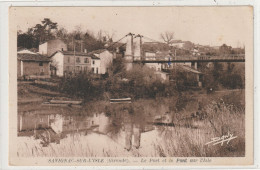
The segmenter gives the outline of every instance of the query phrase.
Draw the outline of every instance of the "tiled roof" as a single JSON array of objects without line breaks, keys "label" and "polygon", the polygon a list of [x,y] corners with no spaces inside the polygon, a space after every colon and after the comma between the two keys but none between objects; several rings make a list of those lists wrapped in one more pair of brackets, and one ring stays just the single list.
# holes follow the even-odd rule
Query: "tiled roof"
[{"label": "tiled roof", "polygon": [[202,74],[202,73],[188,66],[180,65],[177,66],[189,72],[191,72],[197,74]]},{"label": "tiled roof", "polygon": [[87,55],[92,58],[90,59],[95,59],[100,60],[100,58],[99,58],[93,54]]},{"label": "tiled roof", "polygon": [[87,54],[99,54],[105,51],[107,51],[107,49],[101,49],[93,51],[92,51]]},{"label": "tiled roof", "polygon": [[[99,58],[93,54],[89,53],[79,52],[75,52],[75,56],[82,56],[91,57],[93,59],[101,59]],[[65,55],[74,55],[74,51],[57,51],[50,56],[50,57],[54,56],[56,53],[60,52]]]},{"label": "tiled roof", "polygon": [[50,60],[51,59],[47,57],[39,54],[22,53],[18,53],[17,56],[18,59],[22,61],[36,61],[45,62],[49,62]]},{"label": "tiled roof", "polygon": [[74,54],[74,51],[59,51],[61,50],[54,52],[50,57],[54,56],[55,54],[59,52],[65,55],[74,55],[75,53],[75,56],[87,56],[85,57],[89,56],[88,53],[80,52],[75,52]]}]

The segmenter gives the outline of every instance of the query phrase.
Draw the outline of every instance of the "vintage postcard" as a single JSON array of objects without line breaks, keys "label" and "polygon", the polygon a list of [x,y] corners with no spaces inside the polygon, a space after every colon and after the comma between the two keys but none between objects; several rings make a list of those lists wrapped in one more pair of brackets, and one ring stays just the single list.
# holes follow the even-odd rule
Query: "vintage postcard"
[{"label": "vintage postcard", "polygon": [[149,165],[166,166],[253,165],[253,18],[253,6],[176,7],[54,7],[21,7],[11,6],[9,12],[9,165],[16,166],[24,165],[63,166],[145,166]]}]

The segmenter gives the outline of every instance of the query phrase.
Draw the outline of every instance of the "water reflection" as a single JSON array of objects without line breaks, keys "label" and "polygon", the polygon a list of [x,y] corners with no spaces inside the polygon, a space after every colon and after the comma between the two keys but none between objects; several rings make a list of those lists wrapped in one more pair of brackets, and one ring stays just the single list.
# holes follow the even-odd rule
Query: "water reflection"
[{"label": "water reflection", "polygon": [[84,108],[78,111],[73,111],[69,113],[60,112],[54,109],[45,110],[28,112],[20,112],[18,118],[19,118],[18,125],[18,136],[32,136],[36,139],[40,139],[42,146],[46,147],[51,143],[59,144],[61,140],[70,136],[74,136],[75,134],[85,136],[94,133],[107,136],[115,142],[123,146],[128,151],[139,148],[145,145],[145,143],[141,143],[142,134],[156,129],[160,135],[166,132],[164,127],[174,126],[173,121],[173,117],[174,113],[167,104],[161,104],[157,106],[153,106],[157,109],[147,107],[145,108],[140,104],[136,103],[134,104],[113,104],[106,108],[96,111],[92,110],[88,112],[84,110]]}]

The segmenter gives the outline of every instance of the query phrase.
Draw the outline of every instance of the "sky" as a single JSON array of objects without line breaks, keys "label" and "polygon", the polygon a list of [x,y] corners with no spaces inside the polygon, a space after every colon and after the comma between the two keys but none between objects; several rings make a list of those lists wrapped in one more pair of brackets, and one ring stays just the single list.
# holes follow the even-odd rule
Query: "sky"
[{"label": "sky", "polygon": [[10,22],[16,24],[19,30],[25,31],[29,28],[34,26],[45,18],[50,18],[53,22],[57,22],[59,27],[63,27],[72,32],[77,26],[81,26],[82,31],[89,30],[96,34],[100,30],[115,34],[114,41],[119,39],[130,32],[143,35],[156,40],[161,41],[160,34],[166,31],[174,32],[176,39],[198,43],[202,45],[218,46],[225,43],[234,47],[243,47],[247,42],[249,34],[252,34],[252,27],[253,23],[252,16],[252,8],[248,7],[12,7],[10,11],[14,17],[10,17]]}]

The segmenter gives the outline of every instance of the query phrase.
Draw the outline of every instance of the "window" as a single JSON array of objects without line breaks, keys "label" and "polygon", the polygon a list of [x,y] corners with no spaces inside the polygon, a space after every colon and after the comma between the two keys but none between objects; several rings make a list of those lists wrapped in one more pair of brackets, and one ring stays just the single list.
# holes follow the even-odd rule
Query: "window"
[{"label": "window", "polygon": [[44,71],[43,67],[42,69],[41,67],[40,72],[43,73]]},{"label": "window", "polygon": [[92,72],[94,73],[94,68],[92,68]]},{"label": "window", "polygon": [[88,58],[84,58],[84,63],[89,63],[89,59]]},{"label": "window", "polygon": [[69,64],[70,62],[70,58],[69,56],[67,61],[68,61]]},{"label": "window", "polygon": [[43,66],[43,62],[41,62],[40,61],[39,66]]},{"label": "window", "polygon": [[80,63],[80,58],[78,56],[76,59],[77,64],[78,63]]},{"label": "window", "polygon": [[98,75],[98,68],[96,68],[96,72]]},{"label": "window", "polygon": [[92,62],[94,66],[95,62],[95,61],[93,60]]}]

